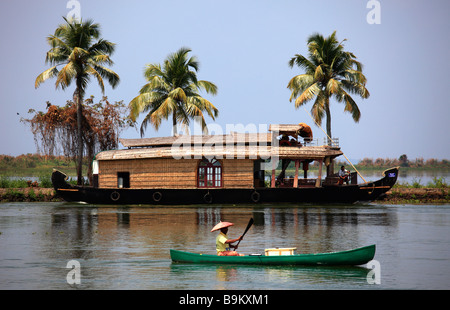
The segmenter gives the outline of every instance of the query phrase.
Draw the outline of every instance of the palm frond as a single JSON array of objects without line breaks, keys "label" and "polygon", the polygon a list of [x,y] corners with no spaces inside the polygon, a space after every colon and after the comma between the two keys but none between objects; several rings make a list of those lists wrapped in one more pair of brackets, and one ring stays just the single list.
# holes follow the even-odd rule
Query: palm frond
[{"label": "palm frond", "polygon": [[288,64],[291,68],[295,65],[306,70],[306,73],[311,73],[315,71],[315,65],[308,59],[302,55],[298,54],[296,54],[295,57],[291,58],[291,59]]},{"label": "palm frond", "polygon": [[325,93],[329,96],[333,95],[334,94],[339,94],[341,90],[341,87],[340,82],[334,79],[330,79],[327,84],[326,86]]},{"label": "palm frond", "polygon": [[168,97],[175,101],[178,101],[184,103],[187,101],[187,98],[185,93],[183,89],[178,87],[178,88],[175,89],[171,91],[168,95]]},{"label": "palm frond", "polygon": [[57,76],[59,71],[57,70],[56,66],[55,66],[48,69],[43,72],[36,78],[35,83],[35,88],[38,88],[40,85],[42,83],[48,79],[53,77]]},{"label": "palm frond", "polygon": [[120,78],[118,74],[111,69],[108,68],[100,65],[95,64],[94,66],[93,66],[97,73],[98,72],[99,73],[101,77],[107,79],[112,88],[116,88],[120,81]]},{"label": "palm frond", "polygon": [[356,94],[360,96],[365,99],[369,98],[370,94],[369,92],[363,83],[360,83],[354,82],[350,80],[341,80],[342,87],[352,94]]},{"label": "palm frond", "polygon": [[325,114],[327,102],[327,98],[323,91],[320,91],[317,95],[314,103],[311,109],[311,114],[315,122],[320,126],[322,122],[323,117]]},{"label": "palm frond", "polygon": [[89,47],[88,50],[91,53],[95,54],[97,53],[102,54],[113,55],[113,52],[114,54],[116,44],[106,40],[102,39],[100,39],[100,40]]},{"label": "palm frond", "polygon": [[295,107],[297,108],[311,100],[321,91],[319,85],[318,87],[318,83],[315,83],[303,91],[303,93],[296,99],[295,103]]},{"label": "palm frond", "polygon": [[158,108],[162,101],[161,98],[160,94],[153,92],[145,92],[135,97],[129,104],[130,114],[130,118],[135,122],[140,113],[150,110],[154,107]]},{"label": "palm frond", "polygon": [[102,76],[94,67],[87,65],[85,71],[86,69],[86,73],[87,73],[94,76],[97,80],[100,88],[104,95],[105,89]]},{"label": "palm frond", "polygon": [[156,118],[161,119],[168,119],[168,118],[173,112],[177,110],[177,101],[169,97],[167,97],[161,104],[152,114],[152,120],[153,122]]},{"label": "palm frond", "polygon": [[287,88],[291,90],[292,91],[291,96],[289,100],[291,101],[294,99],[306,89],[311,86],[314,82],[314,76],[310,74],[304,74],[302,75],[298,75],[292,78],[289,82]]},{"label": "palm frond", "polygon": [[198,91],[199,90],[203,89],[209,94],[216,95],[218,92],[218,87],[213,83],[208,81],[200,80],[195,84],[195,85]]},{"label": "palm frond", "polygon": [[[184,126],[188,126],[192,117],[203,116],[204,110],[214,119],[218,114],[218,110],[207,100],[201,97],[198,93],[201,89],[213,95],[217,94],[217,86],[211,82],[197,79],[196,73],[199,67],[199,63],[196,57],[188,57],[188,53],[192,51],[187,48],[181,48],[176,52],[168,55],[162,65],[158,64],[147,64],[144,70],[144,75],[148,82],[140,90],[140,95],[133,99],[129,105],[131,110],[130,116],[134,121],[140,113],[149,111],[145,117],[141,127],[141,136],[149,123],[157,130],[164,119],[168,119],[171,114],[175,122]],[[206,123],[203,118],[203,123]]]},{"label": "palm frond", "polygon": [[331,135],[331,118],[329,106],[330,97],[334,97],[339,102],[345,103],[344,111],[350,113],[356,122],[360,120],[360,111],[354,100],[349,94],[356,94],[364,99],[368,98],[370,94],[366,87],[367,80],[365,76],[362,72],[363,65],[358,61],[353,53],[344,50],[344,44],[345,40],[338,42],[335,30],[331,35],[325,38],[320,33],[315,33],[308,37],[307,43],[308,51],[308,57],[296,54],[288,63],[292,68],[295,63],[305,70],[305,74],[296,76],[289,81],[288,87],[291,91],[290,102],[296,97],[295,104],[296,109],[297,108],[316,97],[311,112],[316,120],[319,124],[323,116],[327,115],[327,134]]},{"label": "palm frond", "polygon": [[[209,116],[214,120],[219,115],[219,111],[211,102],[204,98],[200,96],[191,96],[188,98],[187,105],[187,109],[193,109],[194,106],[200,110],[202,113],[202,111],[206,111]],[[198,114],[192,114],[194,116]]]},{"label": "palm frond", "polygon": [[47,36],[47,42],[51,48],[46,55],[46,62],[55,65],[65,65],[59,72],[55,67],[50,68],[39,75],[36,80],[35,87],[37,87],[43,82],[51,77],[56,77],[55,87],[64,89],[70,85],[72,81],[76,80],[77,87],[76,91],[78,95],[84,95],[85,90],[90,79],[90,75],[96,78],[102,91],[104,91],[103,79],[107,80],[114,89],[119,82],[119,76],[112,70],[103,66],[105,64],[112,65],[113,63],[109,56],[113,53],[115,44],[103,39],[93,43],[94,39],[98,39],[100,35],[100,26],[91,20],[82,21],[72,20],[70,22],[64,17],[65,23],[58,26],[53,35]]},{"label": "palm frond", "polygon": [[360,116],[361,115],[360,112],[359,108],[356,103],[351,96],[344,91],[345,108],[344,109],[345,112],[349,112],[352,116],[352,117],[355,122],[359,122]]},{"label": "palm frond", "polygon": [[64,90],[66,87],[70,86],[70,85],[72,81],[77,75],[76,65],[72,62],[69,62],[59,71],[57,77],[56,82],[55,84],[57,88],[60,87]]}]

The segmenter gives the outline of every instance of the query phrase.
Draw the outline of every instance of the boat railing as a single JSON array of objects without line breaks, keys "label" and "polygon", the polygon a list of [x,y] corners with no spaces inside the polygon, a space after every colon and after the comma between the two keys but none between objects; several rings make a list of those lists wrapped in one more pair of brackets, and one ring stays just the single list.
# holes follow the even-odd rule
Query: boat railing
[{"label": "boat railing", "polygon": [[315,146],[328,145],[332,147],[339,147],[339,138],[332,138],[331,140],[327,138],[322,138],[324,139],[315,138],[317,139],[304,139],[302,140],[304,141],[300,142],[302,146]]},{"label": "boat railing", "polygon": [[[298,187],[314,187],[316,184],[317,179],[311,179],[299,178],[298,181]],[[294,178],[290,177],[291,178],[287,177],[289,178],[284,178],[282,182],[279,185],[279,187],[294,187]]]},{"label": "boat railing", "polygon": [[332,147],[339,147],[339,138],[332,138],[331,140],[328,138],[323,138],[323,143],[324,145],[328,145]]}]

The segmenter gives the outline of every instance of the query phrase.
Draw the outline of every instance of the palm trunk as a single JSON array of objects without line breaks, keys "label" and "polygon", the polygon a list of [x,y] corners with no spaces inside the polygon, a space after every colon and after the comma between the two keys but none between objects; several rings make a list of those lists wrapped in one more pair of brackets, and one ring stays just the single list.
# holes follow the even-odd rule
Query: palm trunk
[{"label": "palm trunk", "polygon": [[173,136],[176,136],[177,134],[177,126],[176,117],[176,113],[174,110],[173,115]]},{"label": "palm trunk", "polygon": [[[326,125],[327,132],[328,138],[327,136],[328,143],[326,143],[330,146],[332,146],[332,142],[331,123],[331,115],[329,103],[329,98],[326,98],[325,106],[326,112],[326,118],[327,116]],[[330,175],[334,174],[334,160],[332,159],[327,167],[327,176],[332,176]]]},{"label": "palm trunk", "polygon": [[327,141],[329,146],[333,145],[332,144],[331,123],[331,114],[329,104],[329,98],[327,98],[325,103],[326,115],[327,119],[326,122],[327,136],[328,134]]},{"label": "palm trunk", "polygon": [[74,97],[76,96],[75,100],[77,107],[77,136],[78,144],[77,165],[77,183],[78,185],[82,185],[82,167],[83,151],[82,128],[82,92],[81,85],[80,81],[77,81],[77,87],[75,91]]}]

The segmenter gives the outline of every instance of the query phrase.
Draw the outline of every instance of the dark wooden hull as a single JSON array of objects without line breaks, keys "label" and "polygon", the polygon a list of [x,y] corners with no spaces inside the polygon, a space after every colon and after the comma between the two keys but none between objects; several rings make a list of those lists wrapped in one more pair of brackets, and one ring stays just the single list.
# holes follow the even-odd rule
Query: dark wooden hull
[{"label": "dark wooden hull", "polygon": [[211,189],[138,189],[81,187],[69,185],[65,180],[65,174],[55,170],[52,175],[52,182],[57,194],[66,201],[73,202],[83,202],[95,204],[136,204],[169,205],[208,204],[230,204],[291,203],[350,203],[376,200],[395,184],[398,174],[398,168],[393,168],[385,171],[385,176],[380,180],[357,185],[352,185],[288,188],[258,188],[250,189],[246,188],[238,189],[217,188]]}]

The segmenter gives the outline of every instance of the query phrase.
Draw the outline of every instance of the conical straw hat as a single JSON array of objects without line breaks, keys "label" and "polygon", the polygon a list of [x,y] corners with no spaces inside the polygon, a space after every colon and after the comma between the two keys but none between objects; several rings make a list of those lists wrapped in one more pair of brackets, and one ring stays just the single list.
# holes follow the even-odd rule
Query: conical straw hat
[{"label": "conical straw hat", "polygon": [[219,223],[215,226],[214,227],[211,231],[212,232],[218,230],[219,230],[226,227],[233,226],[234,224],[230,222],[221,222]]}]

